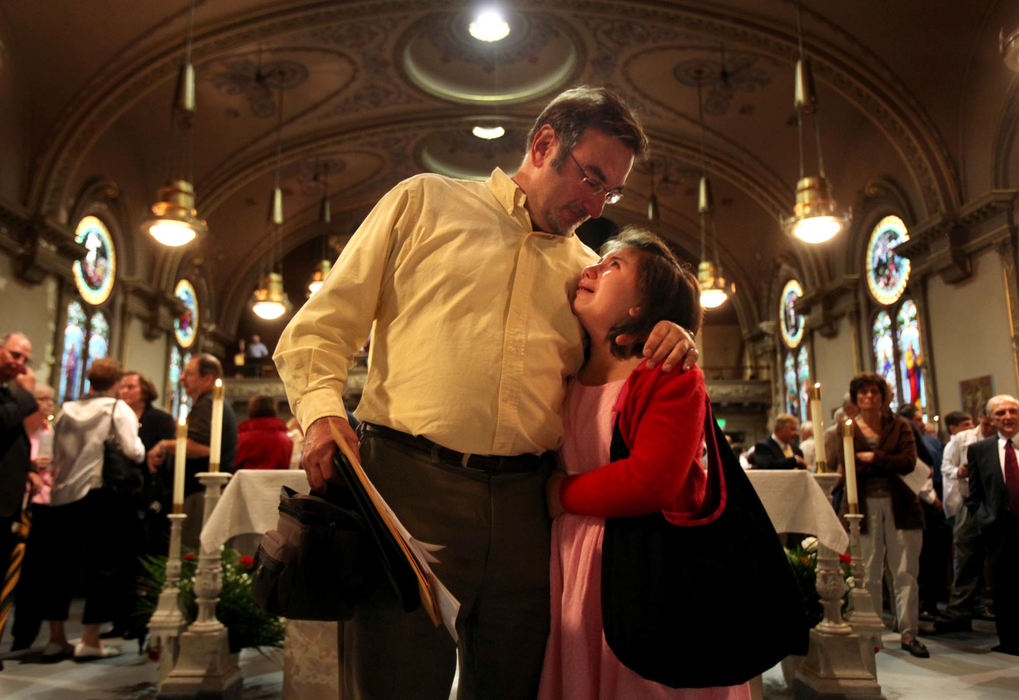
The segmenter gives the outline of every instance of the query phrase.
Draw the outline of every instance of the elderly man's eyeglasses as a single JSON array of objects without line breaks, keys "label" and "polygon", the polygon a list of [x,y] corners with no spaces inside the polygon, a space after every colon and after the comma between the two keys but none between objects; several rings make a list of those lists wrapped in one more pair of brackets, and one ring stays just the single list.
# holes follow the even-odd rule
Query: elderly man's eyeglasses
[{"label": "elderly man's eyeglasses", "polygon": [[568,154],[580,172],[582,181],[585,183],[593,195],[603,195],[604,199],[607,204],[614,204],[620,201],[624,195],[620,188],[611,189],[606,189],[604,185],[591,177],[570,151]]}]

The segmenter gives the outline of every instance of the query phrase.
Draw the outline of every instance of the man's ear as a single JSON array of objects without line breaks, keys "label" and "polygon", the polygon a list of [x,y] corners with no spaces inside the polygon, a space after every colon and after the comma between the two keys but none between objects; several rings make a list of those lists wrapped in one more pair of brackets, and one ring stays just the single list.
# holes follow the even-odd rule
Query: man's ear
[{"label": "man's ear", "polygon": [[541,167],[545,162],[550,161],[558,143],[557,135],[551,125],[545,124],[537,131],[529,149],[529,156],[532,162],[535,167]]},{"label": "man's ear", "polygon": [[628,311],[629,316],[635,318],[639,316],[641,312],[641,306],[631,306]]}]

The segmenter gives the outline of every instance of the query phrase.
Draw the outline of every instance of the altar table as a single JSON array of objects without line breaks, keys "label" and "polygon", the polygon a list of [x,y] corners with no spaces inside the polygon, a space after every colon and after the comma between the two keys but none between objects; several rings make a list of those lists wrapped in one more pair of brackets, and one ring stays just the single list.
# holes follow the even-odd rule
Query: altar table
[{"label": "altar table", "polygon": [[814,535],[820,543],[837,553],[847,552],[849,541],[848,535],[824,491],[815,479],[814,475],[804,470],[760,470],[750,469],[745,472],[762,502],[775,528],[778,533],[800,533]]}]

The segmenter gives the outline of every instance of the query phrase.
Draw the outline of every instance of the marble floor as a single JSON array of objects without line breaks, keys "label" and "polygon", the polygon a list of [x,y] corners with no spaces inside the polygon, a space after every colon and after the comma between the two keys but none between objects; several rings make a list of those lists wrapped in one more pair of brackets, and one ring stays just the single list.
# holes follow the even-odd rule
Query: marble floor
[{"label": "marble floor", "polygon": [[[976,621],[973,631],[921,637],[931,651],[931,659],[916,659],[899,649],[897,634],[889,632],[884,635],[885,649],[877,655],[878,680],[887,700],[925,700],[944,697],[956,700],[1011,700],[1019,696],[1019,658],[990,652],[989,648],[997,642],[992,623]],[[50,665],[42,665],[30,655],[18,660],[8,657],[0,674],[0,698],[7,700],[45,699],[64,700],[136,699],[156,697],[156,664],[140,653],[134,640],[122,643],[125,653],[116,658],[79,664],[69,660]],[[265,700],[282,697],[282,650],[271,649],[264,652],[248,649],[243,652],[240,659],[244,680],[243,698],[250,700]],[[792,699],[792,691],[786,687],[780,668],[776,667],[763,675],[764,698],[778,700]],[[41,635],[35,653],[40,651],[45,639]],[[7,642],[0,649],[0,656],[6,656]],[[69,633],[76,633],[69,623]]]}]

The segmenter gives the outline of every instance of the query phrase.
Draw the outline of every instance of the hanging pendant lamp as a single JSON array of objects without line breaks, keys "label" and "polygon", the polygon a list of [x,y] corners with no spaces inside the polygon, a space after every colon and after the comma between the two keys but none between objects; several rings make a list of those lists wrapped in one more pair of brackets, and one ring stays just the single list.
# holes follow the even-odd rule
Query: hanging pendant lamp
[{"label": "hanging pendant lamp", "polygon": [[[825,174],[819,129],[817,101],[810,64],[804,53],[799,4],[796,4],[796,17],[799,55],[795,70],[794,103],[797,114],[799,160],[799,178],[796,188],[793,216],[784,219],[783,224],[786,231],[799,240],[809,244],[821,244],[831,239],[849,225],[850,214],[840,210],[832,194],[832,187]],[[804,115],[812,116],[818,164],[818,175],[806,176],[804,164],[803,123]]]},{"label": "hanging pendant lamp", "polygon": [[177,81],[176,96],[171,115],[175,155],[183,154],[189,164],[181,169],[189,174],[184,177],[175,176],[158,190],[157,201],[151,207],[152,217],[144,221],[142,226],[157,242],[168,247],[179,247],[189,243],[208,231],[206,222],[198,217],[191,171],[191,143],[190,132],[196,107],[195,74],[191,59],[194,5],[192,0],[189,5],[184,58]]},{"label": "hanging pendant lamp", "polygon": [[[714,309],[724,304],[729,299],[729,287],[721,273],[721,269],[718,258],[717,240],[714,234],[713,203],[711,188],[706,169],[705,144],[705,125],[703,112],[702,91],[703,76],[699,76],[697,88],[698,100],[698,115],[701,139],[700,147],[701,173],[698,194],[698,209],[700,228],[701,253],[698,268],[698,281],[701,287],[700,304],[704,309]],[[712,259],[708,257],[708,240],[710,236],[713,253]]]}]

